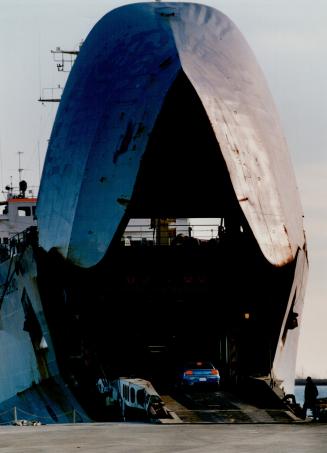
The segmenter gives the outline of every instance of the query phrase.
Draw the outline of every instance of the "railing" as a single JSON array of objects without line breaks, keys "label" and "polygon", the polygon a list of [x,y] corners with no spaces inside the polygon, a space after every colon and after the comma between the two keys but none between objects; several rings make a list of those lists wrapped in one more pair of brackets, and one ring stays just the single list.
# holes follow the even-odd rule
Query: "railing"
[{"label": "railing", "polygon": [[28,245],[37,244],[38,240],[38,236],[37,227],[31,226],[23,231],[12,236],[8,239],[8,243],[4,243],[0,244],[0,263],[8,259],[12,256],[19,253],[23,252]]},{"label": "railing", "polygon": [[0,413],[0,425],[6,425],[27,426],[25,425],[35,426],[50,423],[60,423],[60,419],[62,420],[61,423],[67,423],[67,421],[73,423],[82,423],[83,419],[82,417],[75,408],[67,412],[57,413],[55,415],[58,421],[56,422],[53,417],[49,416],[41,416],[36,414],[30,413],[16,406],[9,409]]},{"label": "railing", "polygon": [[[9,259],[9,263],[7,273],[4,283],[0,285],[0,310],[5,297],[8,292],[12,290],[16,290],[16,286],[12,287],[14,280],[13,278],[16,272],[15,265],[19,264],[23,257],[24,251],[28,245],[36,245],[38,241],[37,227],[30,227],[21,233],[19,233],[12,237],[6,247],[1,246],[0,251],[0,262],[3,262]],[[14,257],[18,254],[19,254],[17,262]]]},{"label": "railing", "polygon": [[179,224],[167,223],[151,228],[151,225],[138,224],[128,225],[122,237],[122,245],[129,246],[174,246],[196,244],[200,245],[211,240],[215,241],[222,237],[225,229],[217,224]]}]

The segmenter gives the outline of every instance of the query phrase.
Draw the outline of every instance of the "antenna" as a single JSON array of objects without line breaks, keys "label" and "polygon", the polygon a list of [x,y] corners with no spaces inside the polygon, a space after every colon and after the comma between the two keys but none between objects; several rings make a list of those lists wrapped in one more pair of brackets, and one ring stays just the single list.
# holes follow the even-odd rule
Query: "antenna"
[{"label": "antenna", "polygon": [[[53,55],[53,59],[56,64],[57,70],[64,73],[70,72],[83,44],[83,41],[81,41],[78,46],[78,50],[62,50],[59,46],[49,52]],[[39,99],[38,100],[43,106],[45,102],[49,102],[58,103],[61,101],[61,95],[63,91],[63,87],[59,86],[52,88],[43,88]]]},{"label": "antenna", "polygon": [[40,185],[41,170],[40,172],[40,143],[38,140],[37,144],[38,158],[38,181]]},{"label": "antenna", "polygon": [[[60,72],[70,72],[71,69],[78,54],[79,54],[79,50],[64,50],[57,46],[55,50],[51,50],[52,55],[53,53],[53,58],[56,63],[57,69]],[[82,44],[80,44],[79,48],[80,48]]]},{"label": "antenna", "polygon": [[19,166],[18,170],[19,176],[19,184],[21,181],[22,171],[25,169],[21,168],[21,154],[23,154],[23,152],[19,151],[18,152]]},{"label": "antenna", "polygon": [[61,99],[61,95],[63,91],[63,89],[59,84],[57,87],[53,88],[43,88],[42,90],[42,94],[38,100],[40,102],[43,104],[46,102],[50,102],[59,103]]}]

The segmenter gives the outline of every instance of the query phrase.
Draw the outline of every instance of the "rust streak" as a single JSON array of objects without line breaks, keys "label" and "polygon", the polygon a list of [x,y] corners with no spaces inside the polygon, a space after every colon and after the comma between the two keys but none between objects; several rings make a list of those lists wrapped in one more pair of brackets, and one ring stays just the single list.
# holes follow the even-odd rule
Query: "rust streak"
[{"label": "rust streak", "polygon": [[162,69],[164,69],[168,67],[172,62],[172,58],[170,55],[169,57],[162,61],[159,66]]},{"label": "rust streak", "polygon": [[145,127],[143,123],[141,123],[143,122],[139,123],[138,128],[135,135],[134,134],[134,139],[138,138],[142,135],[145,130]]},{"label": "rust streak", "polygon": [[117,163],[118,157],[128,151],[128,147],[132,139],[133,133],[133,123],[130,121],[127,126],[127,128],[122,140],[120,147],[114,154],[113,157],[113,163]]},{"label": "rust streak", "polygon": [[124,206],[127,206],[130,200],[126,198],[122,197],[118,198],[117,197],[117,201],[120,205]]}]

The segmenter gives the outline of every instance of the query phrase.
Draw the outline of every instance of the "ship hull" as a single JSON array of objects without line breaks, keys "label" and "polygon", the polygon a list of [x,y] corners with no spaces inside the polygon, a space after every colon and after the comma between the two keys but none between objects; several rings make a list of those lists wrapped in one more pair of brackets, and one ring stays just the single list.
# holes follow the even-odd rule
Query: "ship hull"
[{"label": "ship hull", "polygon": [[20,420],[34,420],[44,424],[60,422],[85,421],[89,419],[61,377],[59,372],[49,329],[45,318],[37,282],[37,265],[33,251],[31,247],[27,247],[22,253],[14,255],[8,260],[0,264],[0,273],[2,296],[1,310],[0,353],[2,362],[1,371],[0,417],[1,423],[8,423]]},{"label": "ship hull", "polygon": [[[57,377],[66,383],[71,395],[95,418],[101,410],[94,393],[97,379],[114,379],[122,375],[138,375],[161,385],[173,386],[174,371],[185,359],[211,359],[219,369],[224,385],[239,385],[250,379],[259,381],[280,398],[293,391],[297,343],[301,321],[308,263],[301,207],[292,168],[275,107],[263,76],[249,47],[233,23],[221,13],[204,5],[158,2],[131,5],[112,11],[96,25],[83,45],[65,88],[52,132],[43,173],[38,204],[39,245],[34,247],[34,255],[17,275],[21,289],[14,297],[4,290],[3,310],[13,297],[17,308],[14,318],[32,316],[35,331],[25,332],[21,322],[15,325],[20,334],[14,350],[31,359],[22,363],[16,374],[22,373],[23,379],[17,388],[8,387],[1,400],[7,400],[16,392]],[[198,218],[219,219],[218,233],[205,241],[198,240],[192,232],[180,244],[168,225],[178,218]],[[153,241],[130,241],[130,246],[124,246],[129,222],[148,218]],[[3,377],[8,383],[13,372],[9,365]],[[2,348],[12,347],[13,341],[7,336]],[[47,352],[39,351],[42,338],[46,340]]]}]

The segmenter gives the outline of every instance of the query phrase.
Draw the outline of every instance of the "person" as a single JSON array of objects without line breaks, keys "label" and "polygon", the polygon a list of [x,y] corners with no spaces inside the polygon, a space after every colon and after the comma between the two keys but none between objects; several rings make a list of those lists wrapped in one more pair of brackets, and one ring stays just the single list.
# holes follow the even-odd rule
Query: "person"
[{"label": "person", "polygon": [[303,415],[305,419],[306,417],[307,409],[311,409],[313,417],[313,420],[316,421],[317,419],[317,402],[316,400],[318,395],[318,391],[316,386],[310,376],[308,376],[306,380],[306,383],[304,393],[304,401],[303,410],[304,414]]}]

